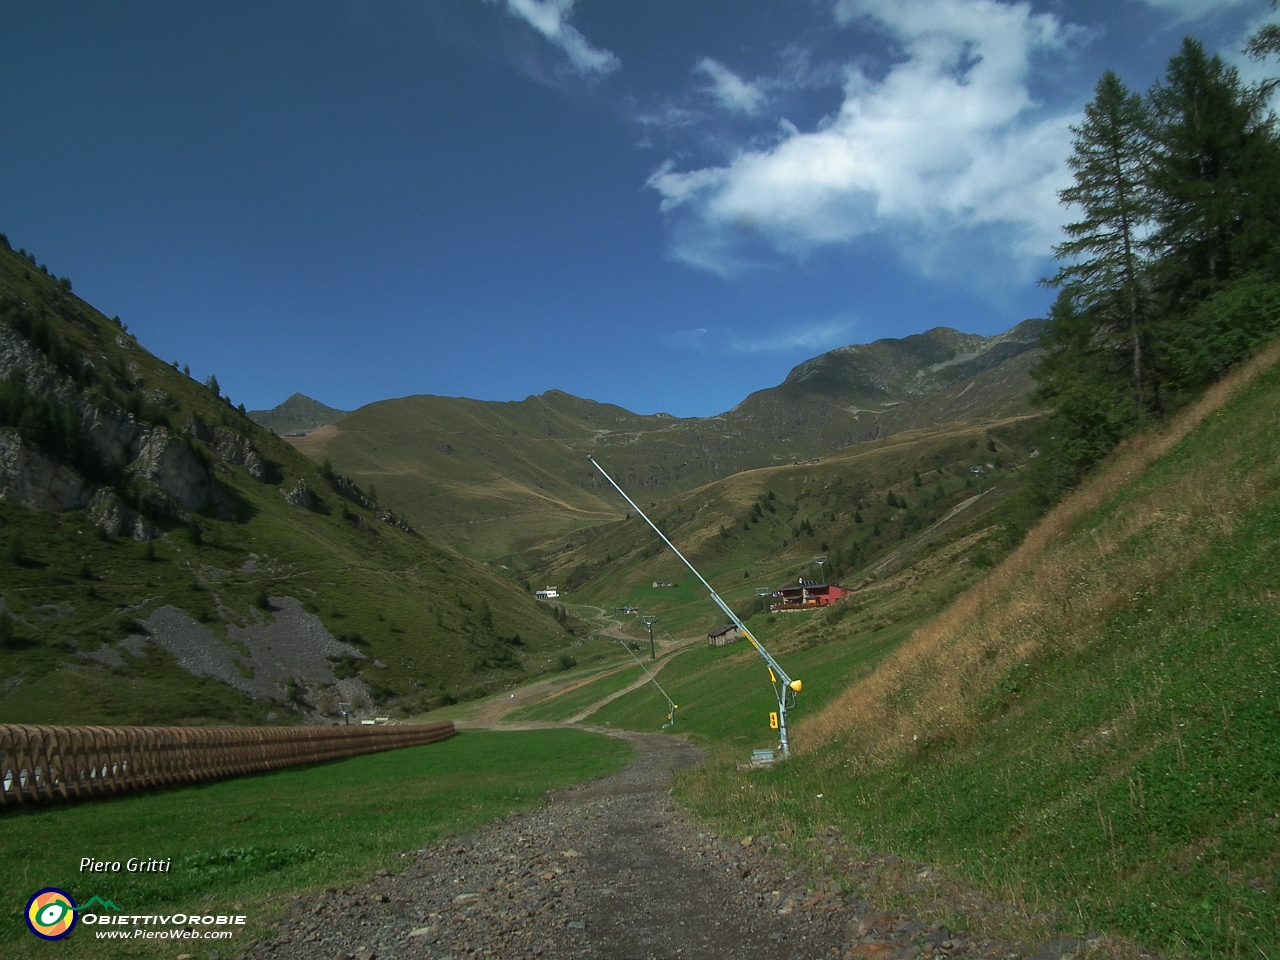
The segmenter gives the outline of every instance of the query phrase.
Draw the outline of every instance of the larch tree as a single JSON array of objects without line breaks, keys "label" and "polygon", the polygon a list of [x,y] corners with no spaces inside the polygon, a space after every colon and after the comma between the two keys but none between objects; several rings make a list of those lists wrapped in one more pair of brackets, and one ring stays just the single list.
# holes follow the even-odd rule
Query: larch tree
[{"label": "larch tree", "polygon": [[1090,317],[1095,329],[1094,344],[1108,351],[1119,339],[1126,343],[1135,402],[1140,408],[1158,393],[1148,389],[1144,339],[1148,297],[1144,286],[1145,240],[1152,217],[1152,203],[1147,184],[1152,156],[1149,113],[1142,96],[1130,92],[1114,72],[1107,70],[1096,85],[1094,100],[1085,107],[1085,121],[1074,128],[1074,153],[1066,160],[1074,175],[1074,185],[1059,192],[1060,201],[1083,212],[1083,218],[1064,227],[1068,240],[1054,247],[1057,258],[1068,262],[1047,283],[1062,288],[1075,307],[1073,314]]}]

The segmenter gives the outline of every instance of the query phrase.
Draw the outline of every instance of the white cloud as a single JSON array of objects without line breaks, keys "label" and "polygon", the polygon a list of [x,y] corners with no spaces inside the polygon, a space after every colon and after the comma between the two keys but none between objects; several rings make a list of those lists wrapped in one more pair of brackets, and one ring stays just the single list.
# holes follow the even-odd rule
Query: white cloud
[{"label": "white cloud", "polygon": [[776,330],[758,337],[731,336],[728,345],[733,352],[750,354],[763,353],[773,354],[795,352],[804,352],[812,356],[849,343],[853,335],[855,324],[852,320],[840,319]]},{"label": "white cloud", "polygon": [[1050,14],[1034,14],[1028,4],[981,0],[843,0],[834,8],[838,22],[866,24],[890,37],[901,56],[880,78],[856,66],[847,67],[842,107],[810,132],[784,129],[776,145],[743,152],[725,166],[680,171],[665,163],[648,180],[674,224],[674,255],[692,265],[727,275],[745,266],[743,247],[754,238],[785,254],[801,258],[816,248],[845,243],[872,233],[884,234],[927,272],[946,271],[947,250],[962,249],[975,235],[1025,264],[1048,253],[1063,219],[1055,193],[1069,182],[1064,161],[1070,152],[1072,116],[1048,115],[1031,97],[1029,85],[1033,57],[1068,51],[1080,34]]},{"label": "white cloud", "polygon": [[683,350],[692,350],[700,353],[781,354],[795,353],[812,356],[847,344],[851,341],[856,324],[851,319],[837,319],[829,321],[771,328],[766,332],[754,336],[735,331],[727,335],[722,331],[714,332],[703,327],[674,331],[663,335],[664,344]]},{"label": "white cloud", "polygon": [[677,129],[696,126],[706,119],[706,114],[701,111],[695,110],[676,104],[668,103],[651,112],[635,114],[634,121],[646,128]]},{"label": "white cloud", "polygon": [[621,62],[611,51],[594,48],[581,33],[568,22],[575,0],[504,0],[508,12],[526,22],[566,54],[574,68],[580,74],[607,74],[619,68]]},{"label": "white cloud", "polygon": [[1179,21],[1186,22],[1197,21],[1224,10],[1254,3],[1256,0],[1142,0],[1146,5],[1174,14]]},{"label": "white cloud", "polygon": [[705,328],[695,328],[670,332],[663,336],[663,342],[670,346],[685,350],[695,350],[699,352],[707,352],[709,345],[709,331]]},{"label": "white cloud", "polygon": [[694,67],[695,72],[703,74],[711,81],[710,86],[703,88],[704,92],[708,93],[720,103],[726,110],[751,116],[758,113],[765,99],[764,95],[758,84],[750,83],[743,80],[719,61],[704,57]]}]

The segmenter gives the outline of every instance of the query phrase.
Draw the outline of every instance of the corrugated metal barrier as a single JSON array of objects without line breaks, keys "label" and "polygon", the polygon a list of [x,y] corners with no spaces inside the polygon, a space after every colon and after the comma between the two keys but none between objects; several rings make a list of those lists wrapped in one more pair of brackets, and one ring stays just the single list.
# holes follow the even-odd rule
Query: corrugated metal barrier
[{"label": "corrugated metal barrier", "polygon": [[165,785],[214,780],[442,741],[456,734],[452,721],[384,726],[265,727],[128,727],[0,725],[0,808],[28,803],[106,795]]}]

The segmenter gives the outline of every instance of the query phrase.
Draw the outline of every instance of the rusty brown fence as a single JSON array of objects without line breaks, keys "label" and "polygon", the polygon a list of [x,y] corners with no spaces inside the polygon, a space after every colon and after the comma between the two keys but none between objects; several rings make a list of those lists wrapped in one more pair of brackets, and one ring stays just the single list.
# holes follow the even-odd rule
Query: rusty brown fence
[{"label": "rusty brown fence", "polygon": [[215,780],[441,741],[455,735],[454,723],[446,722],[384,726],[264,727],[128,727],[0,725],[0,808],[35,802],[108,795],[157,786]]}]

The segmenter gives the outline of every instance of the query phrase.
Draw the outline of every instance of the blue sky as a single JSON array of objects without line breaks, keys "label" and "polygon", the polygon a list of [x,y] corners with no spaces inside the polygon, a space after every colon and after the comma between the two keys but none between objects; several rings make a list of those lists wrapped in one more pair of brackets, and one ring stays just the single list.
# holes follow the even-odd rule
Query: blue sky
[{"label": "blue sky", "polygon": [[0,2],[0,228],[107,314],[118,314],[154,354],[217,377],[233,401],[264,409],[299,391],[341,409],[418,392],[509,401],[554,388],[647,413],[710,416],[781,380],[795,363],[842,344],[909,335],[940,324],[989,335],[1044,312],[1050,295],[1037,286],[1066,213],[1057,206],[1073,124],[1103,69],[1113,68],[1136,90],[1155,82],[1185,33],[1234,58],[1246,34],[1273,13],[1267,0],[788,0],[414,0],[410,2]]}]

